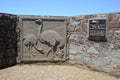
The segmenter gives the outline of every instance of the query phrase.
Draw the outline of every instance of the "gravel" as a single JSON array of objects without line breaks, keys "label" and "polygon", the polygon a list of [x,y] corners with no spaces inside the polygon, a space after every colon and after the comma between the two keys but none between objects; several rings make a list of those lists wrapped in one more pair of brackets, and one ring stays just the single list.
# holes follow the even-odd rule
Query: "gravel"
[{"label": "gravel", "polygon": [[113,76],[111,76],[101,72],[92,71],[88,69],[82,67],[78,67],[70,65],[43,65],[39,64],[41,65],[33,64],[25,64],[23,65],[18,65],[4,69],[0,70],[0,80],[120,80],[120,79]]}]

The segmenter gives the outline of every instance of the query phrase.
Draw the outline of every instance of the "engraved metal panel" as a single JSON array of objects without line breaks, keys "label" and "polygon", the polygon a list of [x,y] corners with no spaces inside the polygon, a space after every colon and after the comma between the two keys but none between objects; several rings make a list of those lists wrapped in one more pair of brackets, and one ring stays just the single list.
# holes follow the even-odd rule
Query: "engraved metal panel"
[{"label": "engraved metal panel", "polygon": [[53,17],[53,18],[48,17],[47,19],[47,17],[41,18],[43,17],[29,16],[21,16],[20,19],[22,26],[22,55],[21,57],[22,61],[64,61],[66,58],[66,54],[67,56],[66,51],[66,19],[64,18],[57,18]]},{"label": "engraved metal panel", "polygon": [[106,19],[93,19],[89,20],[89,36],[105,36],[106,34]]},{"label": "engraved metal panel", "polygon": [[107,25],[107,19],[102,18],[104,19],[99,19],[95,18],[97,19],[90,19],[89,22],[89,40],[98,41],[107,41],[106,37]]}]

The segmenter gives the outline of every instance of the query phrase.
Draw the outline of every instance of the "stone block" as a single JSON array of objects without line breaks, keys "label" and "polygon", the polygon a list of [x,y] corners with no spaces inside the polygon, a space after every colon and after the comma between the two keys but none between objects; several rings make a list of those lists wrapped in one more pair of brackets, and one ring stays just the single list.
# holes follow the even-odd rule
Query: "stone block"
[{"label": "stone block", "polygon": [[15,64],[16,64],[16,57],[9,57],[6,59],[7,65],[7,66],[11,66]]},{"label": "stone block", "polygon": [[16,51],[14,48],[9,48],[11,49],[7,49],[6,52],[6,56],[9,57],[16,57],[17,52]]},{"label": "stone block", "polygon": [[120,60],[120,51],[116,50],[112,50],[114,51],[110,52],[110,56],[114,58],[119,58]]},{"label": "stone block", "polygon": [[83,60],[83,57],[85,57],[81,54],[76,54],[75,57],[76,60]]},{"label": "stone block", "polygon": [[91,58],[89,57],[83,57],[83,63],[87,65],[87,66],[91,66]]},{"label": "stone block", "polygon": [[106,18],[107,15],[103,14],[100,14],[96,15],[96,18]]},{"label": "stone block", "polygon": [[[5,53],[4,49],[2,49],[4,50],[0,49],[0,59],[4,58],[5,57]],[[1,48],[1,47],[0,46],[0,48]]]},{"label": "stone block", "polygon": [[120,70],[116,69],[115,71],[115,69],[113,70],[112,71],[107,74],[109,74],[113,75],[117,77],[120,77]]},{"label": "stone block", "polygon": [[75,60],[69,60],[69,62],[68,63],[73,65],[77,63],[76,62]]},{"label": "stone block", "polygon": [[78,53],[81,54],[85,54],[86,52],[86,46],[84,44],[80,44],[77,48],[78,48]]},{"label": "stone block", "polygon": [[71,35],[70,33],[69,42],[75,42],[76,36],[75,32],[74,34],[73,32]]},{"label": "stone block", "polygon": [[120,64],[120,59],[118,58],[111,57],[111,62],[116,64]]},{"label": "stone block", "polygon": [[90,47],[87,51],[88,54],[95,55],[100,54],[94,47]]},{"label": "stone block", "polygon": [[107,66],[102,62],[102,58],[92,58],[90,64],[89,62],[90,66],[90,67],[92,70],[103,71],[102,67],[105,66]]},{"label": "stone block", "polygon": [[110,65],[105,65],[107,66],[102,66],[102,70],[107,73],[109,74],[111,74],[109,73],[113,71],[113,67]]},{"label": "stone block", "polygon": [[120,30],[115,30],[115,33],[119,33],[120,35]]},{"label": "stone block", "polygon": [[113,68],[117,69],[120,69],[120,64],[118,64]]},{"label": "stone block", "polygon": [[70,32],[74,32],[75,28],[75,26],[70,24],[68,27],[68,31]]},{"label": "stone block", "polygon": [[80,65],[84,65],[84,64],[83,60],[76,60],[76,64]]},{"label": "stone block", "polygon": [[75,55],[73,55],[69,54],[69,58],[70,60],[74,60],[75,59]]},{"label": "stone block", "polygon": [[105,58],[100,58],[102,59],[98,62],[100,62],[102,66],[111,65],[111,58],[109,57],[103,57]]},{"label": "stone block", "polygon": [[69,53],[72,54],[77,54],[78,49],[77,51],[77,45],[75,44],[70,44],[69,47]]},{"label": "stone block", "polygon": [[0,59],[0,69],[5,67],[6,65],[6,60],[4,59]]},{"label": "stone block", "polygon": [[79,44],[84,44],[85,40],[86,40],[86,36],[82,34],[78,34],[76,37],[76,42],[81,43]]},{"label": "stone block", "polygon": [[108,24],[109,28],[120,28],[120,21],[110,21]]}]

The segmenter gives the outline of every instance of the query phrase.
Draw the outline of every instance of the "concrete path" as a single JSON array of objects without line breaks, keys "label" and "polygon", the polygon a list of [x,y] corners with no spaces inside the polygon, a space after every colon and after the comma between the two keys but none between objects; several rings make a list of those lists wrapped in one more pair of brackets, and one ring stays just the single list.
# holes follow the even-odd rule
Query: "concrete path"
[{"label": "concrete path", "polygon": [[41,65],[31,64],[27,64],[23,65],[18,65],[4,69],[0,70],[0,80],[120,80],[120,79],[112,76],[110,76],[106,74],[105,73],[92,71],[88,69],[86,69],[79,67],[67,65],[43,65],[39,64]]}]

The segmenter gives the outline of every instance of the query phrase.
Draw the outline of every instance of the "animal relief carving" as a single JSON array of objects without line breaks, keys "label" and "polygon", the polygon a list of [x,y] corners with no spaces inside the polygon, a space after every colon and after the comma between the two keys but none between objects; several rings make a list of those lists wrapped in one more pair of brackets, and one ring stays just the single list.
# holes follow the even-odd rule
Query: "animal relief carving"
[{"label": "animal relief carving", "polygon": [[[52,57],[51,59],[59,58],[63,58],[64,54],[64,50],[65,42],[62,36],[57,32],[53,30],[46,30],[42,32],[42,28],[43,28],[42,24],[42,20],[41,19],[37,19],[39,20],[36,20],[36,23],[39,25],[38,34],[35,34],[27,33],[27,36],[26,34],[23,40],[23,44],[26,45],[24,46],[28,48],[28,51],[31,51],[32,47],[33,48],[38,52],[41,54],[44,54],[46,58],[47,57],[49,57],[47,56],[51,54],[49,53],[52,53]],[[49,47],[49,49],[45,50],[43,48],[40,44],[42,44]],[[32,57],[32,54],[35,54],[33,53],[31,54],[30,52],[30,57]]]}]

